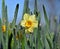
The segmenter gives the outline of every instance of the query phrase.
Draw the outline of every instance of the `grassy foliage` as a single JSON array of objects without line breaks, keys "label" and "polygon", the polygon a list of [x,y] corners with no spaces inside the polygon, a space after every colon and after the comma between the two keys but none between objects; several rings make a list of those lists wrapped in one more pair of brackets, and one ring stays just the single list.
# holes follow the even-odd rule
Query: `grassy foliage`
[{"label": "grassy foliage", "polygon": [[[26,34],[25,29],[27,29],[23,27],[20,25],[21,21],[17,26],[16,23],[16,22],[18,14],[19,8],[19,4],[16,5],[15,13],[14,14],[14,18],[12,22],[10,23],[9,24],[8,19],[7,6],[5,4],[5,0],[2,0],[2,20],[0,17],[0,43],[2,43],[3,47],[3,49],[53,49],[55,47],[54,44],[54,32],[51,32],[49,28],[49,23],[51,22],[49,22],[45,7],[44,8],[44,4],[42,7],[43,7],[44,16],[46,24],[45,26],[42,26],[40,22],[41,18],[40,12],[38,11],[37,4],[37,0],[35,0],[34,11],[34,13],[32,13],[33,14],[35,14],[36,18],[38,21],[38,27],[36,28],[34,28],[33,33]],[[28,6],[29,2],[29,0],[25,0],[24,4],[23,15],[21,20],[22,20],[25,13],[31,14],[31,13],[30,10]],[[5,25],[6,26],[5,30],[6,29],[5,33],[4,31],[3,33],[2,26]],[[58,38],[58,40],[59,40],[59,39]],[[59,47],[59,44],[58,45]],[[59,49],[59,48],[58,47],[58,49]]]}]

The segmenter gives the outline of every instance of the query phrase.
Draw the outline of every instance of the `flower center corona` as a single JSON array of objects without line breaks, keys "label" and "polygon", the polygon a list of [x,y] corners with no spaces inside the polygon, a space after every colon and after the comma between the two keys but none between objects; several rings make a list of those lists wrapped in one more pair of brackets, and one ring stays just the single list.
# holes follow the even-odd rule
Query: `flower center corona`
[{"label": "flower center corona", "polygon": [[29,28],[32,26],[32,21],[27,21],[25,24],[26,27]]}]

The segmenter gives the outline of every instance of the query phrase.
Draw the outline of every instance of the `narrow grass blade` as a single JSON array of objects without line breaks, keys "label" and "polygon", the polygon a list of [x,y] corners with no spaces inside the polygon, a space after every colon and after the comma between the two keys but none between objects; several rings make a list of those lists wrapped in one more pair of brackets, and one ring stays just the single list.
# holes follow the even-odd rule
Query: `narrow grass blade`
[{"label": "narrow grass blade", "polygon": [[0,17],[0,45],[2,41],[2,22]]},{"label": "narrow grass blade", "polygon": [[6,1],[2,0],[2,22],[4,25],[5,15],[5,2]]},{"label": "narrow grass blade", "polygon": [[34,14],[37,16],[38,13],[36,12],[38,11],[37,6],[37,0],[35,0],[34,9]]},{"label": "narrow grass blade", "polygon": [[49,27],[49,22],[46,11],[44,4],[43,7],[44,16],[47,27]]},{"label": "narrow grass blade", "polygon": [[24,6],[23,13],[22,17],[23,19],[23,15],[26,13],[30,13],[29,4],[29,0],[25,0],[24,2]]},{"label": "narrow grass blade", "polygon": [[12,25],[12,28],[14,28],[16,23],[18,13],[19,5],[18,3],[16,6],[16,7],[14,15],[14,18],[11,25]]}]

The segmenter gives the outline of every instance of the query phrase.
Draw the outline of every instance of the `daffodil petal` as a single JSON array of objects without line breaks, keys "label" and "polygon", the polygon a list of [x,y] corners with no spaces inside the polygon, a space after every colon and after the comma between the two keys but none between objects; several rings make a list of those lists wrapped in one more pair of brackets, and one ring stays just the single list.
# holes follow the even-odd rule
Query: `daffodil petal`
[{"label": "daffodil petal", "polygon": [[38,21],[36,20],[33,24],[33,26],[31,27],[37,28],[38,26]]},{"label": "daffodil petal", "polygon": [[33,28],[29,28],[28,31],[29,32],[33,32]]},{"label": "daffodil petal", "polygon": [[37,20],[36,19],[35,15],[31,15],[29,18],[29,20],[33,21]]},{"label": "daffodil petal", "polygon": [[25,22],[27,21],[23,20],[21,22],[21,26],[25,27]]},{"label": "daffodil petal", "polygon": [[23,18],[24,20],[28,20],[30,16],[29,14],[25,13]]}]

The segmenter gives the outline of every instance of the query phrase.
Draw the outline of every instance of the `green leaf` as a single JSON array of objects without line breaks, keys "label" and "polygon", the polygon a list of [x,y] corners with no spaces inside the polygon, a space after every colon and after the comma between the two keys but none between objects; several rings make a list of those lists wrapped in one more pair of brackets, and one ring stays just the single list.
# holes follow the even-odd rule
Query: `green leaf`
[{"label": "green leaf", "polygon": [[37,42],[36,44],[37,40],[37,33],[38,29],[36,27],[34,30],[34,39],[35,43],[34,41],[35,45],[35,49],[37,48]]},{"label": "green leaf", "polygon": [[38,13],[36,12],[38,11],[37,6],[37,0],[35,0],[34,9],[34,14],[37,16]]},{"label": "green leaf", "polygon": [[7,6],[5,6],[5,14],[6,26],[8,30],[8,17],[7,10]]},{"label": "green leaf", "polygon": [[45,38],[45,47],[46,49],[50,49],[50,46],[47,40]]},{"label": "green leaf", "polygon": [[2,22],[4,25],[5,15],[5,2],[6,1],[2,0]]},{"label": "green leaf", "polygon": [[2,40],[2,26],[1,17],[0,19],[0,44]]},{"label": "green leaf", "polygon": [[46,21],[46,24],[49,28],[49,21],[47,15],[46,10],[43,4],[43,9],[45,21]]},{"label": "green leaf", "polygon": [[50,49],[53,49],[53,40],[51,36],[52,36],[50,32],[50,36],[49,34],[46,35],[46,39],[49,45]]},{"label": "green leaf", "polygon": [[26,13],[30,13],[29,4],[29,0],[25,0],[24,2],[24,6],[23,13],[22,17],[23,19],[23,15]]},{"label": "green leaf", "polygon": [[14,18],[11,24],[12,26],[12,28],[14,28],[16,24],[17,16],[18,14],[19,4],[17,4],[16,7],[14,15]]},{"label": "green leaf", "polygon": [[25,13],[29,13],[28,12],[29,0],[25,0],[24,5],[23,15]]}]

